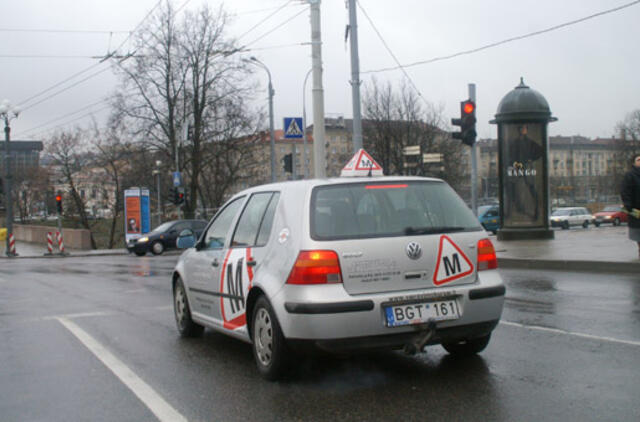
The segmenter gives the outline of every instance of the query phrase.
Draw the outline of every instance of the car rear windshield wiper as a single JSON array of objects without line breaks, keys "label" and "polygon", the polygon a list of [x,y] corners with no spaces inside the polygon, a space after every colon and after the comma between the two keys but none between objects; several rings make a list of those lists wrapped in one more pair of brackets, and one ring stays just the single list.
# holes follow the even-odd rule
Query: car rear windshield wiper
[{"label": "car rear windshield wiper", "polygon": [[426,234],[443,233],[465,231],[466,229],[465,227],[453,226],[432,226],[430,227],[406,227],[403,232],[407,235],[422,234]]}]

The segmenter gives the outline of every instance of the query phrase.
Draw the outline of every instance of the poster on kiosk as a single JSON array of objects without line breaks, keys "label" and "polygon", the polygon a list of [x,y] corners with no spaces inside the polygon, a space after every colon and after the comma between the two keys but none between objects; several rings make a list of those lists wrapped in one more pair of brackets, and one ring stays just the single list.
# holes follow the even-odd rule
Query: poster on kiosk
[{"label": "poster on kiosk", "polygon": [[145,188],[131,188],[124,191],[125,217],[125,242],[128,243],[140,237],[144,234],[150,232],[150,209],[149,190]]}]

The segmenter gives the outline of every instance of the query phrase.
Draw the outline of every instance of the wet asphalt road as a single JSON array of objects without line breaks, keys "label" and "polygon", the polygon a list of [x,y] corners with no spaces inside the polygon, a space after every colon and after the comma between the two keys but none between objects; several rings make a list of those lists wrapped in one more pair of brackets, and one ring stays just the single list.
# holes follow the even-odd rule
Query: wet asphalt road
[{"label": "wet asphalt road", "polygon": [[602,275],[582,273],[501,270],[508,289],[503,319],[486,350],[480,356],[465,360],[452,359],[438,346],[430,347],[426,354],[410,357],[396,351],[349,358],[303,358],[285,382],[269,383],[258,377],[249,345],[207,330],[203,338],[184,340],[178,337],[173,318],[168,277],[177,256],[135,258],[123,257],[0,260],[0,421],[131,421],[172,420],[232,421],[237,420],[522,420],[599,420],[636,421],[640,419],[640,275]]}]

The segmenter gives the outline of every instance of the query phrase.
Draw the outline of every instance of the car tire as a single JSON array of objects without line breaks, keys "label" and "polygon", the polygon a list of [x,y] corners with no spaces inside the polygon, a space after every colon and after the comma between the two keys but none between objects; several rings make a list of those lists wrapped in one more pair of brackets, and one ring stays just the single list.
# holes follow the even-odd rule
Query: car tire
[{"label": "car tire", "polygon": [[613,226],[619,226],[620,224],[620,219],[617,217],[616,217],[613,222]]},{"label": "car tire", "polygon": [[458,357],[470,356],[479,353],[484,350],[487,346],[491,337],[491,333],[485,336],[463,341],[457,342],[446,342],[442,343],[443,348],[447,351],[450,355]]},{"label": "car tire", "polygon": [[194,322],[191,317],[190,307],[182,279],[178,278],[175,283],[174,289],[174,313],[177,327],[181,337],[196,337],[202,335],[204,327]]},{"label": "car tire", "polygon": [[253,310],[251,330],[252,346],[254,356],[259,373],[264,378],[270,381],[274,381],[281,377],[285,370],[289,352],[283,335],[273,309],[265,296],[260,296],[257,300]]},{"label": "car tire", "polygon": [[163,243],[160,241],[154,241],[151,246],[151,250],[154,255],[161,255],[164,251],[165,248]]},{"label": "car tire", "polygon": [[601,223],[597,222],[594,222],[594,225],[597,227],[599,227]]},{"label": "car tire", "polygon": [[582,227],[586,229],[587,227],[588,229],[589,223],[589,222],[585,220],[582,225]]},{"label": "car tire", "polygon": [[563,230],[569,229],[569,223],[568,221],[564,221],[561,226]]},{"label": "car tire", "polygon": [[139,257],[145,256],[146,255],[146,251],[136,251],[135,254]]}]

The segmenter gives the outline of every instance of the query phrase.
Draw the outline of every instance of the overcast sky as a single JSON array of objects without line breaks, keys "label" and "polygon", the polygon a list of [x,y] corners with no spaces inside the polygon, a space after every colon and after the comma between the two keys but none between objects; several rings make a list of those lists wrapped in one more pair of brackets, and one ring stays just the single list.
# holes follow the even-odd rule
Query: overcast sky
[{"label": "overcast sky", "polygon": [[[487,123],[494,117],[500,99],[518,84],[521,75],[529,86],[544,95],[558,121],[550,124],[549,135],[580,135],[593,138],[613,136],[616,124],[629,112],[640,107],[639,55],[634,46],[640,38],[640,4],[550,32],[449,59],[405,68],[426,101],[442,106],[447,121],[459,113],[459,101],[467,98],[467,84],[476,83],[478,132],[481,138],[496,138],[496,127]],[[90,56],[100,56],[117,47],[156,4],[157,0],[22,0],[3,3],[0,19],[0,96],[25,108],[20,117],[12,122],[13,139],[43,139],[45,131],[94,111],[99,121],[105,117],[103,101],[117,84],[109,69],[92,77],[110,66]],[[535,32],[634,2],[624,0],[358,0],[401,64],[409,64],[471,50],[504,40]],[[276,93],[274,101],[276,127],[281,128],[283,116],[302,116],[302,97],[304,77],[311,66],[311,46],[297,44],[310,42],[309,6],[301,0],[230,0],[224,3],[225,10],[234,16],[228,31],[229,36],[240,36],[283,5],[288,5],[239,40],[243,43],[258,39],[247,56],[255,55],[270,68]],[[344,0],[321,0],[325,103],[327,116],[351,117],[350,52],[344,38],[348,15]],[[400,70],[372,73],[366,71],[397,66],[362,11],[358,9],[358,20],[361,78],[366,85],[374,75],[379,81],[400,83],[405,76]],[[31,100],[26,100],[94,65],[93,69]],[[311,81],[307,85],[307,116],[311,125]],[[204,3],[200,0],[189,0],[183,10],[197,8]],[[267,74],[258,70],[255,75],[265,88]],[[85,117],[68,124],[86,124],[89,118]],[[52,95],[74,83],[78,85],[58,95]],[[114,32],[39,32],[35,30]],[[223,2],[210,0],[210,6],[220,6]],[[178,8],[185,0],[175,0]],[[15,56],[57,56],[53,57],[19,57]],[[120,51],[127,52],[127,44]]]}]

